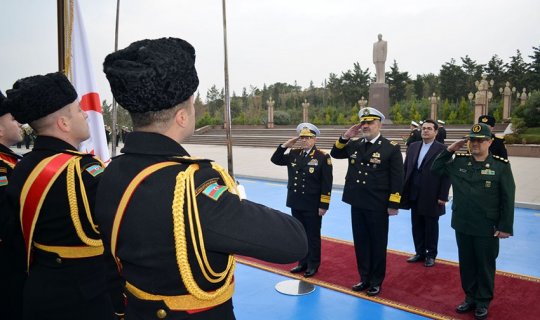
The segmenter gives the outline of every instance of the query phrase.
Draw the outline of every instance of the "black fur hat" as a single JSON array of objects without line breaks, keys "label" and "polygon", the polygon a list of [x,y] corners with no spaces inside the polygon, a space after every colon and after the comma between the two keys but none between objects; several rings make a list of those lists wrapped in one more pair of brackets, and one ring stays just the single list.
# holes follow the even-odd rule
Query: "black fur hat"
[{"label": "black fur hat", "polygon": [[7,104],[3,102],[7,99],[6,98],[2,92],[0,90],[0,116],[2,116],[10,112],[9,111],[7,108]]},{"label": "black fur hat", "polygon": [[63,73],[57,72],[44,75],[37,75],[21,79],[15,82],[12,89],[6,91],[9,111],[19,123],[29,123],[48,115],[60,109],[73,102],[77,99],[77,93],[74,87]]},{"label": "black fur hat", "polygon": [[132,113],[141,113],[166,109],[173,107],[189,99],[197,89],[199,82],[195,66],[195,49],[186,41],[176,38],[163,38],[152,40],[142,40],[133,43],[126,48],[110,54],[106,57],[103,66],[114,97],[121,106]]}]

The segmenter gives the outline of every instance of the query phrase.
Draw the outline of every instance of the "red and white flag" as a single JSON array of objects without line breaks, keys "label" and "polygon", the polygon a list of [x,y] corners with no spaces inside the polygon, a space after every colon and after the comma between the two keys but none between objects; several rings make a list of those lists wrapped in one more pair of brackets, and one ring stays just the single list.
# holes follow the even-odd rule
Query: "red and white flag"
[{"label": "red and white flag", "polygon": [[67,0],[65,4],[67,14],[65,18],[65,64],[66,75],[71,81],[77,92],[81,107],[88,115],[88,121],[90,129],[90,138],[82,143],[79,148],[80,151],[95,154],[103,161],[107,163],[110,159],[110,155],[106,137],[100,97],[97,91],[93,68],[91,62],[90,54],[84,24],[78,2],[77,0]]}]

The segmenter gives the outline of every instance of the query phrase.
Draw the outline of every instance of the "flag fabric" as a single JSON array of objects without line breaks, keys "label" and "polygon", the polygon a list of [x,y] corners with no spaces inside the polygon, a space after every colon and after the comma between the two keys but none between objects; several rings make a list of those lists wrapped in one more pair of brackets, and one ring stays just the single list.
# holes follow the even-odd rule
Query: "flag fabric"
[{"label": "flag fabric", "polygon": [[110,155],[106,135],[100,97],[97,91],[93,68],[91,62],[90,53],[83,21],[79,5],[77,0],[66,0],[66,8],[64,32],[65,34],[65,72],[77,91],[80,104],[82,109],[87,113],[90,130],[90,138],[82,143],[79,147],[80,151],[94,154],[106,163],[110,160]]}]

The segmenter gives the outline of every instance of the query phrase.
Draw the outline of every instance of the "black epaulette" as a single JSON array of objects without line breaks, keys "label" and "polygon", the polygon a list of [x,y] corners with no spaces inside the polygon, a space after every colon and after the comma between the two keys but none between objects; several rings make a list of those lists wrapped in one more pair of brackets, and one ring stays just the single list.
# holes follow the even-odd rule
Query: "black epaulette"
[{"label": "black epaulette", "polygon": [[94,157],[94,155],[89,153],[82,152],[74,150],[63,150],[64,153],[73,154],[71,155],[81,156]]},{"label": "black epaulette", "polygon": [[196,163],[209,163],[213,161],[209,159],[207,159],[194,157],[182,156],[176,156],[169,158],[169,160],[181,163],[191,164]]},{"label": "black epaulette", "polygon": [[495,155],[491,155],[493,156],[493,158],[506,163],[509,163],[509,160],[505,158]]},{"label": "black epaulette", "polygon": [[454,154],[458,157],[469,157],[472,155],[469,153],[456,153]]}]

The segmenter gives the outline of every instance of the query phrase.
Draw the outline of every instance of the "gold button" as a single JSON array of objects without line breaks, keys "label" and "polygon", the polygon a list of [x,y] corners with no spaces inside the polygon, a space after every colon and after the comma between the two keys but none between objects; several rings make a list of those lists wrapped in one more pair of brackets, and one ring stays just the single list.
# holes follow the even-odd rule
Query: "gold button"
[{"label": "gold button", "polygon": [[62,259],[59,257],[57,257],[56,260],[57,263],[60,264],[62,263]]},{"label": "gold button", "polygon": [[167,314],[167,312],[163,309],[159,309],[156,313],[156,314],[159,319],[163,319],[166,318]]}]

